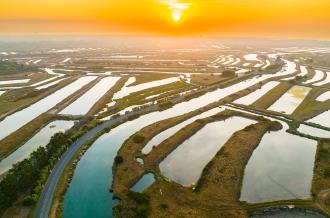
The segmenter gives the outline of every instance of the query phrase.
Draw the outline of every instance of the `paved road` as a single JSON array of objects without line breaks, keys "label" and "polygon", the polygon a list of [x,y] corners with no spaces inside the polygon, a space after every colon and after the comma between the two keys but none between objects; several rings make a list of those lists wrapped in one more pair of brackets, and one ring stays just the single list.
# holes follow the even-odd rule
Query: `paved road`
[{"label": "paved road", "polygon": [[101,125],[97,126],[86,133],[70,146],[68,150],[63,154],[55,166],[50,174],[44,187],[37,205],[35,213],[35,218],[44,218],[48,217],[51,207],[57,184],[66,166],[77,151],[80,147],[99,132],[100,132],[109,126],[115,123],[120,122],[124,120],[130,116],[137,114],[142,114],[150,110],[155,110],[159,106],[155,105],[150,107],[123,115],[117,118],[114,118],[101,124]]}]

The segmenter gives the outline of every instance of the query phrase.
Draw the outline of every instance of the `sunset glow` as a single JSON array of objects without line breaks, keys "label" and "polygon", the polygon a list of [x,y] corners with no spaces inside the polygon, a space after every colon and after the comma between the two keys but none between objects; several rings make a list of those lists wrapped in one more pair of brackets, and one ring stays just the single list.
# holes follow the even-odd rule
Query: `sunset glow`
[{"label": "sunset glow", "polygon": [[170,9],[172,13],[172,17],[175,22],[179,22],[183,15],[184,11],[188,10],[190,5],[187,3],[168,2],[167,4],[169,9]]},{"label": "sunset glow", "polygon": [[326,0],[269,0],[265,1],[259,0],[244,1],[240,0],[210,0],[206,1],[198,0],[188,0],[184,1],[172,0],[99,0],[92,1],[79,0],[0,0],[0,33],[96,33],[119,34],[149,34],[192,35],[196,34],[211,35],[256,36],[305,37],[305,38],[316,37],[330,38],[330,2]]}]

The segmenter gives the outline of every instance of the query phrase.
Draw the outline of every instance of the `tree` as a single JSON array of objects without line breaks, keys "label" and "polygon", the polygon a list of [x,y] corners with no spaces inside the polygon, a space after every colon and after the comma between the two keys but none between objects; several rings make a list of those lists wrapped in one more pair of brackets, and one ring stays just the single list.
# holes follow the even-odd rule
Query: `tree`
[{"label": "tree", "polygon": [[38,67],[36,66],[30,66],[16,63],[16,62],[5,60],[0,60],[0,75],[10,74],[19,73],[23,73],[27,72],[36,71],[38,70]]},{"label": "tree", "polygon": [[117,165],[122,163],[123,162],[123,158],[122,157],[118,155],[118,156],[115,157],[115,164]]},{"label": "tree", "polygon": [[18,195],[26,192],[32,190],[28,196],[24,200],[24,204],[29,205],[34,204],[38,199],[42,189],[42,184],[44,184],[49,174],[49,170],[57,161],[58,157],[62,155],[66,149],[72,142],[71,137],[75,137],[65,133],[58,133],[53,136],[49,142],[46,147],[40,147],[30,155],[30,157],[14,165],[11,170],[9,170],[5,177],[0,181],[0,214],[7,208],[13,204],[17,199]]}]

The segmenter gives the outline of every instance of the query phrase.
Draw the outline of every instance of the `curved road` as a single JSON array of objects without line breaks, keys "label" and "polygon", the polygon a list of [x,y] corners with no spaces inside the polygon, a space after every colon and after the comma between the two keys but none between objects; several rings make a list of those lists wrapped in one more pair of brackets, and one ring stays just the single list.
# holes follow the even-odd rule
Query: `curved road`
[{"label": "curved road", "polygon": [[58,182],[66,166],[81,146],[89,140],[93,138],[96,134],[113,124],[124,120],[132,115],[144,113],[148,111],[152,111],[158,108],[158,105],[153,105],[153,106],[129,113],[116,118],[114,118],[105,122],[100,125],[95,127],[86,133],[82,136],[69,147],[61,157],[57,163],[54,167],[47,180],[43,188],[40,198],[36,207],[34,218],[44,218],[48,217],[52,204],[53,199]]}]

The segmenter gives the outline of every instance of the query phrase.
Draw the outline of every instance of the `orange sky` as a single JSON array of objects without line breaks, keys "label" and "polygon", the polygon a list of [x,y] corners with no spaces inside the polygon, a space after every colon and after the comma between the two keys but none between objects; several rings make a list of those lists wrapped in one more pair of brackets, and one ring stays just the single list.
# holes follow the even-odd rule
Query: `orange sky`
[{"label": "orange sky", "polygon": [[86,0],[0,0],[0,34],[35,33],[94,33],[139,35],[143,34],[176,35],[201,35],[278,37],[315,38],[330,39],[330,0],[324,0],[194,0]]}]

